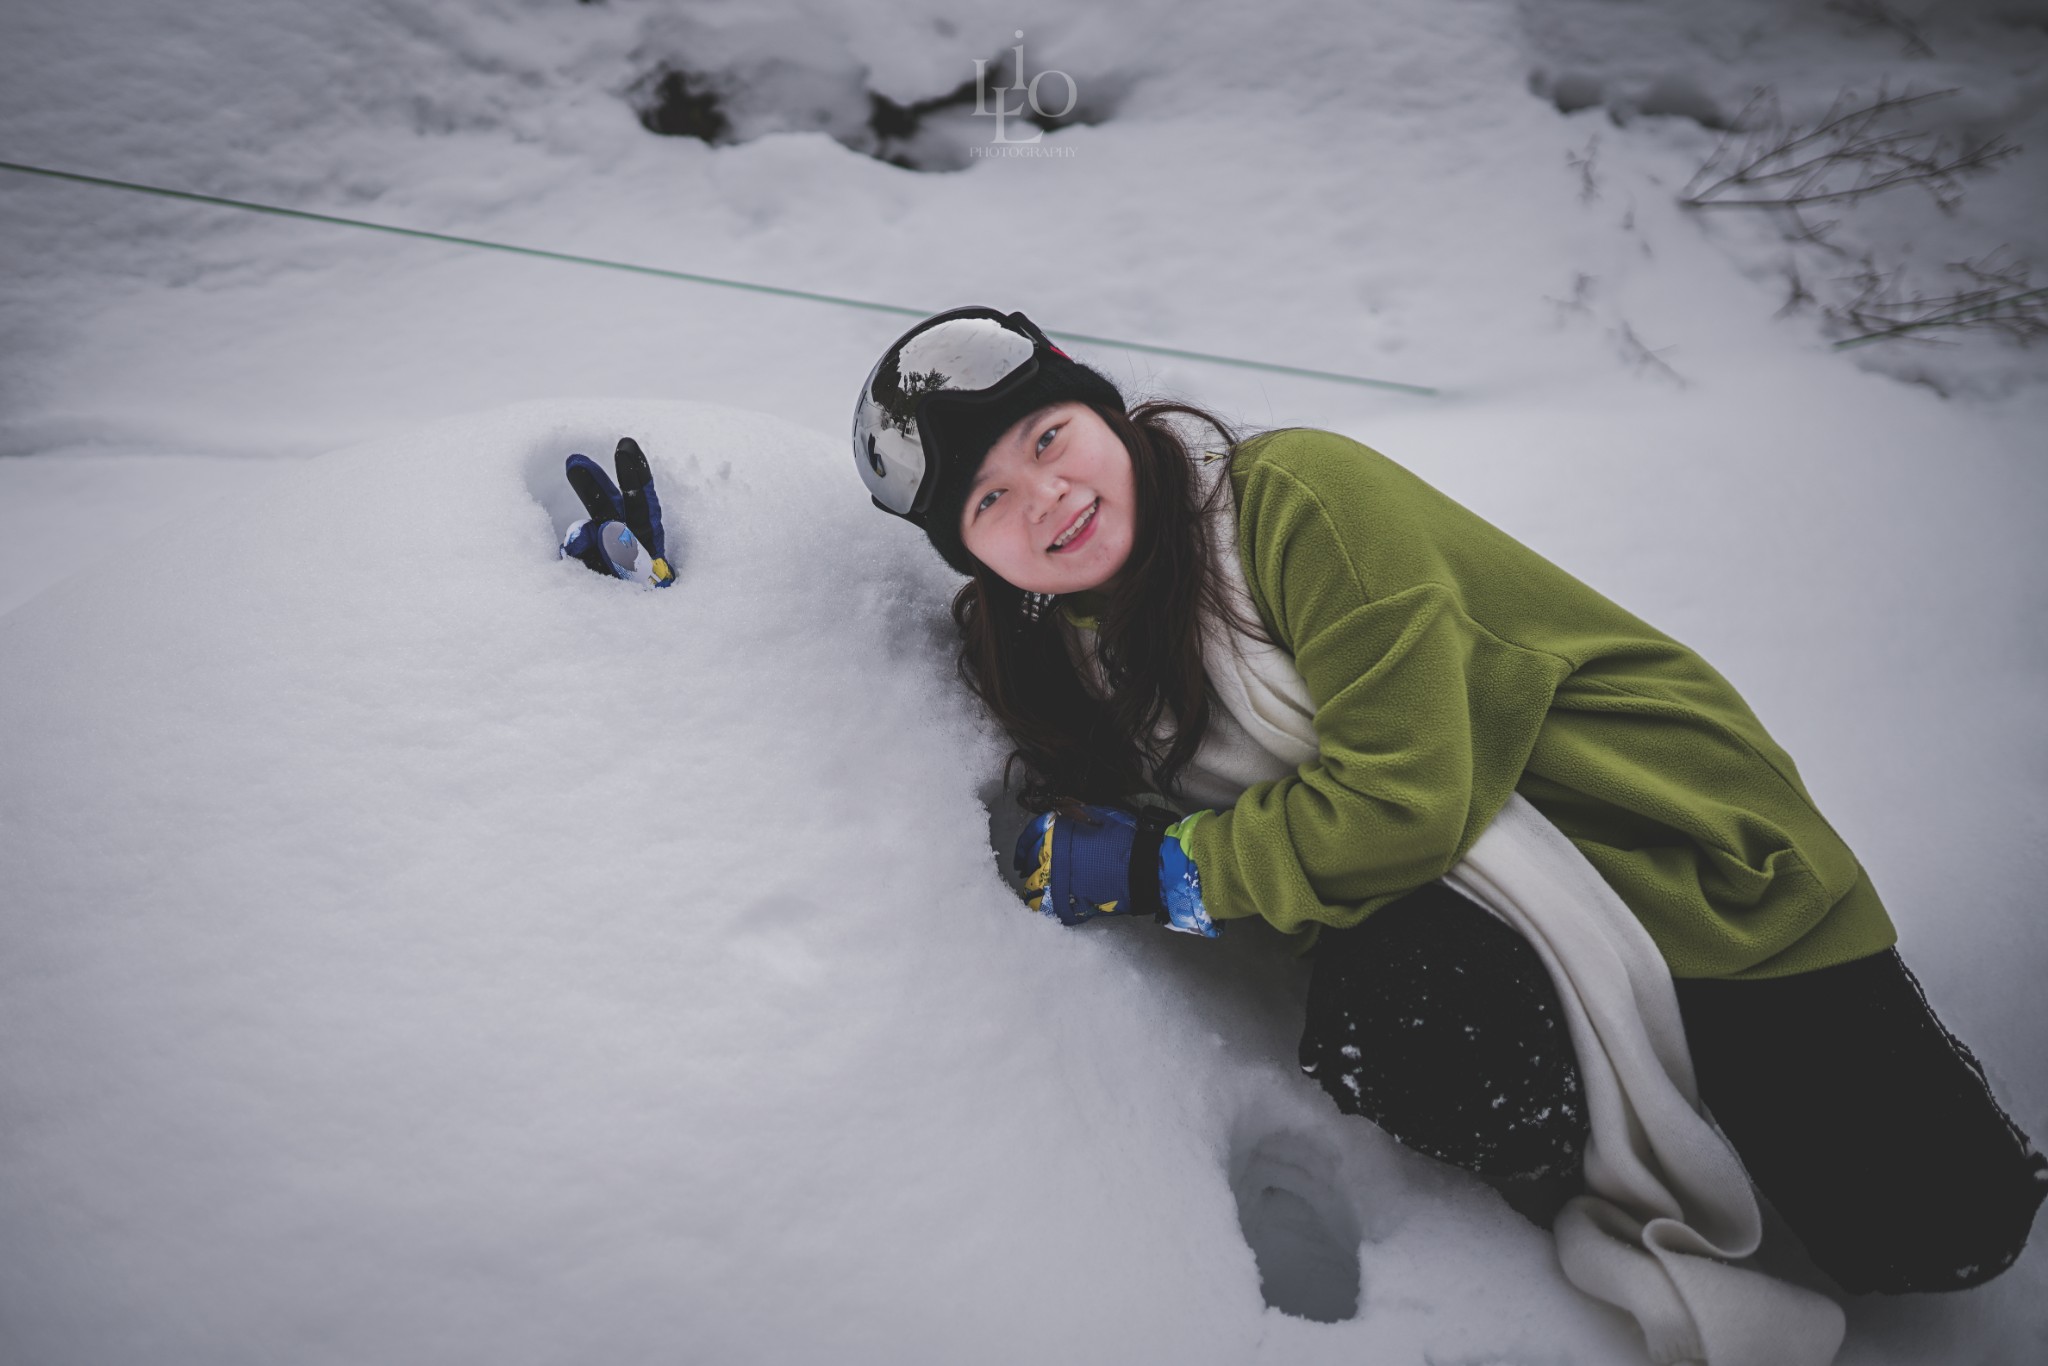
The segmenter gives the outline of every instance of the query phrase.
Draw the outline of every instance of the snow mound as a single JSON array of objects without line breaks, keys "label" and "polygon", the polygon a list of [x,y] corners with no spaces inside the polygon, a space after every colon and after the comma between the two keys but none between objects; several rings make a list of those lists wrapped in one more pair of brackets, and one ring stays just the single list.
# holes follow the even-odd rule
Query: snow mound
[{"label": "snow mound", "polygon": [[[54,588],[0,621],[0,935],[0,1069],[10,1121],[0,1191],[0,1356],[16,1361],[1109,1360],[1305,1360],[1415,1342],[1497,1353],[1561,1337],[1627,1353],[1627,1328],[1577,1300],[1550,1268],[1546,1241],[1478,1188],[1339,1116],[1290,1065],[1300,964],[1253,927],[1213,946],[1126,925],[1069,932],[1020,908],[990,858],[1001,751],[951,680],[944,570],[914,534],[869,510],[837,441],[762,415],[694,404],[533,403],[330,455]],[[572,449],[607,457],[618,434],[642,441],[663,491],[681,583],[659,592],[602,579],[553,553],[574,508],[559,467]],[[1445,1255],[1511,1268],[1514,1292],[1478,1306],[1480,1272],[1444,1272]]]}]

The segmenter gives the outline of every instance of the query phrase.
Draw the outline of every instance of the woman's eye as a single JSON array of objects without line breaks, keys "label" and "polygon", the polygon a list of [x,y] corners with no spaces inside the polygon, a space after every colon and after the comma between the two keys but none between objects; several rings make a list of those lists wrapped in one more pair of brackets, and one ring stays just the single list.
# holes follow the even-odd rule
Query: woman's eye
[{"label": "woman's eye", "polygon": [[1051,439],[1061,428],[1057,425],[1045,429],[1038,441],[1035,453],[1043,453]]},{"label": "woman's eye", "polygon": [[977,503],[976,508],[977,513],[987,510],[1001,495],[1002,490],[991,490]]}]

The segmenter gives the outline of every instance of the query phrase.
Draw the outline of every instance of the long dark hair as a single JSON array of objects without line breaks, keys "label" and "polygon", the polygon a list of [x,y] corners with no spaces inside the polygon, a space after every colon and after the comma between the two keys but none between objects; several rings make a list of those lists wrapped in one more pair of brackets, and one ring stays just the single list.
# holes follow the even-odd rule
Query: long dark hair
[{"label": "long dark hair", "polygon": [[1254,635],[1264,635],[1260,624],[1233,606],[1206,533],[1205,521],[1232,492],[1226,469],[1207,482],[1196,472],[1194,453],[1169,416],[1191,417],[1219,435],[1231,455],[1244,440],[1226,420],[1188,403],[1149,399],[1126,412],[1091,405],[1123,442],[1132,458],[1135,496],[1134,544],[1124,568],[1103,592],[1095,646],[1108,697],[1099,697],[1084,683],[1065,645],[1055,611],[1032,623],[1023,613],[1023,592],[980,563],[951,602],[961,641],[958,665],[961,677],[1004,729],[1014,746],[1005,779],[1023,767],[1020,801],[1031,810],[1047,810],[1067,800],[1114,804],[1148,790],[1167,793],[1194,755],[1207,729],[1211,706],[1200,646],[1201,614],[1223,614]]}]

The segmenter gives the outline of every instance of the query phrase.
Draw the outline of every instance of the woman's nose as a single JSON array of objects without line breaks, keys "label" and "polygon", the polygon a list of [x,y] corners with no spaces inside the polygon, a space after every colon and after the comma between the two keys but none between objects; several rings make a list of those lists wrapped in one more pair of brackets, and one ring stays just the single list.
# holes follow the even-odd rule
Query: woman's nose
[{"label": "woman's nose", "polygon": [[1042,519],[1050,514],[1065,491],[1066,481],[1057,474],[1048,471],[1040,474],[1032,483],[1032,498],[1034,519]]}]

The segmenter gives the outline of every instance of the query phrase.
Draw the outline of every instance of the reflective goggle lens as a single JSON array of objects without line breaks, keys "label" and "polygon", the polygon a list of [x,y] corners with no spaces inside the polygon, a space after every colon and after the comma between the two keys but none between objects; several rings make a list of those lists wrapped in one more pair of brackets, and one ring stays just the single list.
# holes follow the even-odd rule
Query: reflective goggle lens
[{"label": "reflective goggle lens", "polygon": [[1023,371],[1035,355],[1035,340],[992,309],[954,310],[919,324],[886,351],[869,376],[856,405],[852,433],[857,469],[874,499],[887,510],[902,516],[922,509],[935,478],[917,418],[917,401],[928,394],[943,393],[971,397],[987,394]]}]

